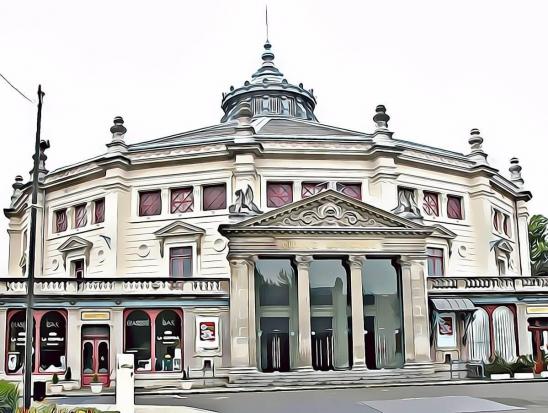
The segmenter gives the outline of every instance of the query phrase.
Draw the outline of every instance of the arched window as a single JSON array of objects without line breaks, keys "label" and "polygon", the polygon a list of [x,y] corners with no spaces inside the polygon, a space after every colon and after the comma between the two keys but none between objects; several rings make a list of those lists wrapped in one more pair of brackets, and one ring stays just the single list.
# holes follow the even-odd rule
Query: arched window
[{"label": "arched window", "polygon": [[7,354],[7,360],[6,367],[7,373],[15,373],[19,372],[23,364],[25,353],[25,330],[26,326],[25,324],[26,318],[24,309],[23,311],[16,311],[8,314],[8,333]]},{"label": "arched window", "polygon": [[58,311],[49,311],[42,316],[40,323],[40,344],[39,348],[40,372],[61,372],[65,370],[66,366],[66,321],[64,316]]},{"label": "arched window", "polygon": [[515,339],[514,316],[513,312],[507,306],[499,306],[493,313],[492,317],[493,319],[493,332],[494,348],[495,354],[498,354],[507,361],[513,361],[516,357],[516,343]]},{"label": "arched window", "polygon": [[163,310],[156,316],[155,325],[155,371],[180,371],[181,367],[181,318],[174,310]]},{"label": "arched window", "polygon": [[134,310],[126,317],[125,336],[125,352],[128,353],[134,354],[135,369],[138,371],[151,370],[151,324],[149,315],[145,311],[139,310]]},{"label": "arched window", "polygon": [[469,327],[469,333],[468,352],[469,360],[487,362],[490,357],[490,342],[489,319],[487,312],[484,309],[480,308],[474,313],[474,318]]}]

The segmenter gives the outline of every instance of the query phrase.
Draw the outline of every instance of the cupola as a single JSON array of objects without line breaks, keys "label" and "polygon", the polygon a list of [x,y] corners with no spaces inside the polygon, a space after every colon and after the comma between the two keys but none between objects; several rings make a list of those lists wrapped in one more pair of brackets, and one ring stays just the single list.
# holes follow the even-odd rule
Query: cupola
[{"label": "cupola", "polygon": [[301,82],[298,86],[289,83],[274,63],[274,54],[270,43],[267,39],[262,56],[262,65],[251,77],[251,81],[246,81],[243,86],[237,88],[231,87],[229,93],[224,93],[221,106],[224,112],[221,122],[228,122],[236,119],[240,110],[240,106],[245,103],[250,107],[253,117],[264,116],[283,116],[317,121],[314,112],[316,101],[312,89],[306,90]]}]

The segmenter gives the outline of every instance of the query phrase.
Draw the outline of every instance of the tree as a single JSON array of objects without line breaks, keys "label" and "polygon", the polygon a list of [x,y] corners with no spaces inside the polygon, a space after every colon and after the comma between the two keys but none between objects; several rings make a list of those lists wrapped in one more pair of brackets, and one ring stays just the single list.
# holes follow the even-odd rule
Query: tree
[{"label": "tree", "polygon": [[530,249],[531,259],[531,268],[533,276],[548,275],[548,218],[542,215],[533,215],[530,220],[528,228],[529,232]]}]

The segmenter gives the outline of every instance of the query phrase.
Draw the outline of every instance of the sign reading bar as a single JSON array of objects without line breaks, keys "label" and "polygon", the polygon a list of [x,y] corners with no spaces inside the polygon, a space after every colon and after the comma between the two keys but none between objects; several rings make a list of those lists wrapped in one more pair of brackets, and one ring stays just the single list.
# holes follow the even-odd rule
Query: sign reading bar
[{"label": "sign reading bar", "polygon": [[81,313],[81,320],[85,321],[100,320],[110,320],[110,312],[106,311],[86,311]]},{"label": "sign reading bar", "polygon": [[330,238],[322,239],[309,239],[298,238],[294,239],[281,239],[277,240],[277,248],[284,250],[288,249],[305,250],[362,250],[377,251],[382,249],[382,242],[378,240],[348,239],[341,238],[335,239]]}]

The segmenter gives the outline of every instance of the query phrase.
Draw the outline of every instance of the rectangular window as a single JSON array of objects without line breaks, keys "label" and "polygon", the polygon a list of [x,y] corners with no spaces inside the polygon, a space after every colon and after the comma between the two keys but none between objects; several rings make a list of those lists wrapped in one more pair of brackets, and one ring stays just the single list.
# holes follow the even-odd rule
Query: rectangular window
[{"label": "rectangular window", "polygon": [[87,223],[86,204],[81,204],[74,207],[75,213],[74,217],[75,223],[75,228],[80,228],[84,227]]},{"label": "rectangular window", "polygon": [[302,183],[301,192],[301,198],[307,198],[311,196],[315,195],[322,191],[326,190],[328,186],[327,182],[304,182]]},{"label": "rectangular window", "polygon": [[278,208],[293,202],[293,184],[290,182],[267,182],[267,206],[270,208]]},{"label": "rectangular window", "polygon": [[463,219],[462,202],[462,198],[458,196],[448,195],[447,200],[447,214],[448,218],[461,220]]},{"label": "rectangular window", "polygon": [[509,238],[511,235],[510,222],[510,218],[509,215],[505,214],[503,216],[503,228],[504,234],[508,236]]},{"label": "rectangular window", "polygon": [[362,183],[345,183],[337,182],[336,187],[337,191],[355,199],[360,200],[362,199],[361,184]]},{"label": "rectangular window", "polygon": [[172,189],[171,192],[171,213],[177,213],[192,212],[194,200],[193,195],[193,187],[184,187],[186,188]]},{"label": "rectangular window", "polygon": [[84,260],[82,259],[78,259],[80,260],[75,260],[71,262],[71,275],[76,278],[79,279],[83,279],[84,277]]},{"label": "rectangular window", "polygon": [[506,275],[506,265],[505,261],[501,259],[497,259],[497,263],[498,271],[500,276]]},{"label": "rectangular window", "polygon": [[428,272],[428,276],[444,276],[444,262],[443,249],[439,248],[427,248],[427,256]]},{"label": "rectangular window", "polygon": [[493,215],[493,227],[495,231],[500,232],[501,225],[500,221],[501,219],[501,215],[499,211],[498,210],[494,210]]},{"label": "rectangular window", "polygon": [[148,191],[139,193],[139,216],[149,216],[160,215],[162,207],[161,196],[161,191],[157,190],[158,191]]},{"label": "rectangular window", "polygon": [[67,212],[66,208],[61,210],[55,211],[55,232],[60,233],[58,232],[63,232],[67,230]]},{"label": "rectangular window", "polygon": [[94,223],[100,223],[104,222],[105,216],[105,199],[103,198],[94,201]]},{"label": "rectangular window", "polygon": [[203,210],[217,210],[226,209],[226,184],[217,184],[215,185],[209,185],[203,187]]},{"label": "rectangular window", "polygon": [[175,248],[170,248],[170,277],[179,278],[192,276],[192,247],[179,247]]},{"label": "rectangular window", "polygon": [[439,194],[432,192],[424,191],[423,209],[426,214],[432,216],[439,216]]}]

